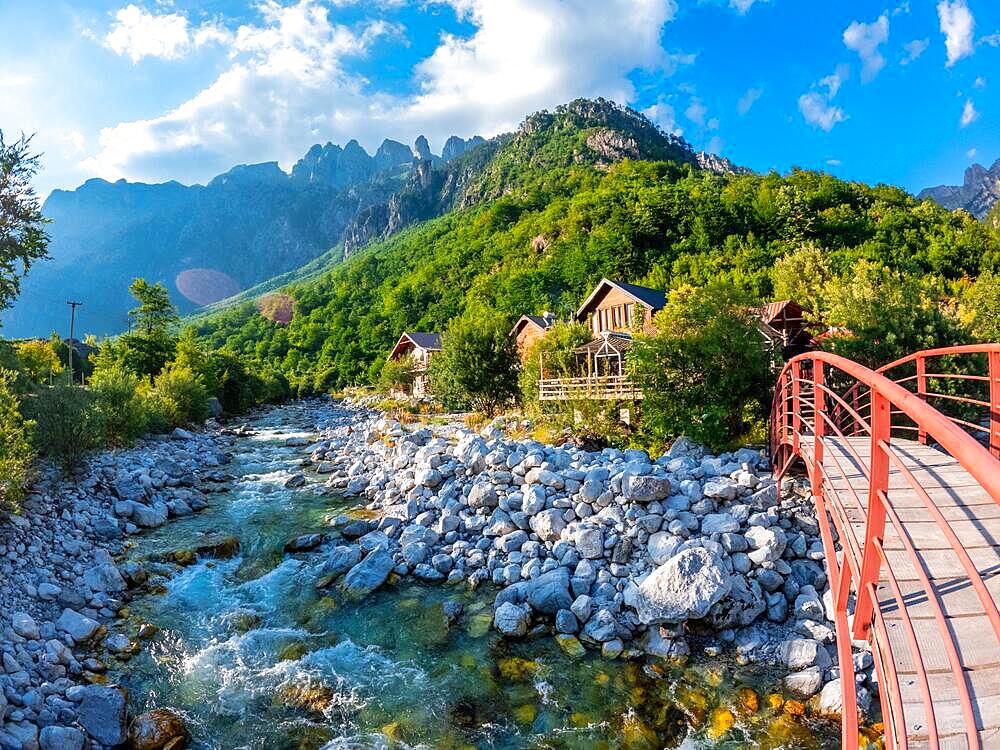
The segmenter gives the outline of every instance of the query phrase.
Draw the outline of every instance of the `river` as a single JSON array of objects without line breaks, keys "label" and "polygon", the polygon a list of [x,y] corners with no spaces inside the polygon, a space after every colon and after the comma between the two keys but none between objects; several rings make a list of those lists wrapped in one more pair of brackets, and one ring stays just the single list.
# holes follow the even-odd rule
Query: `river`
[{"label": "river", "polygon": [[213,496],[210,509],[139,536],[127,556],[138,561],[195,548],[209,540],[238,537],[241,552],[230,559],[197,559],[128,605],[132,624],[152,623],[160,630],[133,659],[112,665],[114,678],[129,688],[133,712],[168,706],[186,718],[196,750],[264,749],[431,748],[821,748],[838,746],[837,732],[828,724],[811,726],[769,701],[778,678],[761,669],[702,654],[684,666],[670,667],[660,660],[609,660],[592,651],[582,655],[564,653],[549,634],[511,643],[491,628],[493,589],[487,585],[472,593],[463,585],[430,585],[398,579],[360,602],[341,601],[332,589],[316,590],[320,552],[286,555],[285,542],[303,533],[329,531],[325,518],[335,513],[364,513],[360,503],[323,493],[322,478],[313,474],[304,489],[284,489],[286,478],[301,470],[302,450],[283,446],[292,435],[311,437],[324,416],[291,406],[264,412],[250,423],[256,434],[238,439],[229,471],[235,478],[230,491]]}]

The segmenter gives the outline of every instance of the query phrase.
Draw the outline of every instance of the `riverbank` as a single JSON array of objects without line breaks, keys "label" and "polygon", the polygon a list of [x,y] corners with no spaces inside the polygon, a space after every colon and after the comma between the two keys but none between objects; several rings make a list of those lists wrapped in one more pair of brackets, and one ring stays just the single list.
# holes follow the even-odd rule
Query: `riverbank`
[{"label": "riverbank", "polygon": [[[23,517],[0,527],[0,542],[6,550],[2,596],[5,712],[0,748],[112,746],[126,734],[126,702],[119,688],[99,684],[107,664],[113,680],[133,669],[156,671],[140,638],[143,628],[124,600],[139,594],[138,611],[153,616],[188,603],[186,586],[219,585],[223,573],[258,592],[264,580],[295,593],[297,605],[310,608],[310,627],[265,629],[275,593],[268,593],[241,622],[239,633],[206,635],[209,643],[231,637],[233,649],[249,648],[246,638],[281,638],[280,647],[298,655],[281,670],[303,669],[319,631],[357,629],[355,640],[377,630],[368,618],[413,617],[411,605],[425,615],[435,594],[425,593],[423,606],[405,594],[404,581],[448,597],[434,605],[445,621],[483,638],[484,627],[524,661],[550,644],[572,663],[607,664],[600,681],[619,666],[663,663],[664,669],[711,659],[789,672],[777,711],[823,715],[834,710],[832,629],[823,610],[824,577],[810,504],[789,484],[780,498],[761,454],[751,451],[715,458],[684,442],[656,462],[637,452],[589,453],[507,438],[497,424],[476,435],[456,424],[404,427],[375,413],[314,402],[271,413],[268,423],[288,425],[261,437],[276,447],[232,466],[232,449],[246,450],[251,431],[210,430],[95,457],[87,471],[71,483],[47,477],[28,500]],[[207,507],[206,523],[215,528],[215,503],[231,503],[234,495],[248,510],[280,496],[282,508],[344,507],[317,526],[289,513],[276,556],[265,546],[258,559],[234,540],[202,533],[200,520],[177,524],[177,530],[200,528],[187,550],[160,549],[172,534],[172,521]],[[743,722],[738,710],[721,706],[715,722]],[[267,662],[248,681],[273,682],[275,666]],[[306,700],[300,692],[288,697],[289,679],[274,689],[292,703]],[[860,680],[868,681],[864,653],[857,654]],[[226,610],[217,619],[232,630],[234,613]],[[154,651],[170,651],[148,628]],[[134,713],[157,705],[141,699]]]}]

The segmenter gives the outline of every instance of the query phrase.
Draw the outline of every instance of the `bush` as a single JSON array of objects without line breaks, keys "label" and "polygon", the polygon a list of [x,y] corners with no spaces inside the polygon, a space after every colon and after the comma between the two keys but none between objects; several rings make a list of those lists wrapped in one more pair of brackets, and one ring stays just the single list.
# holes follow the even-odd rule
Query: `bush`
[{"label": "bush", "polygon": [[417,374],[412,356],[407,356],[397,360],[387,359],[381,370],[378,380],[379,388],[385,392],[400,391],[409,392],[415,381]]},{"label": "bush", "polygon": [[429,369],[430,383],[432,392],[445,403],[457,407],[474,409],[491,416],[500,407],[514,400],[518,393],[518,359],[514,341],[508,334],[508,328],[498,316],[479,317],[468,314],[452,321],[442,338],[442,351],[432,358]]},{"label": "bush", "polygon": [[747,431],[747,405],[753,402],[770,403],[767,395],[772,377],[768,351],[741,295],[732,285],[718,283],[699,288],[684,286],[671,292],[666,305],[654,318],[655,335],[638,335],[627,360],[629,374],[644,391],[641,426],[645,440],[651,444],[675,439],[684,434],[717,450],[730,445]]},{"label": "bush", "polygon": [[546,331],[545,335],[531,346],[526,353],[519,376],[521,394],[525,403],[536,401],[538,397],[538,381],[541,376],[540,363],[542,357],[545,372],[548,377],[570,377],[576,375],[575,370],[577,359],[572,350],[588,342],[591,338],[590,330],[583,324],[558,322]]},{"label": "bush", "polygon": [[163,370],[156,378],[154,382],[155,398],[161,403],[156,409],[162,409],[169,426],[173,427],[190,425],[203,422],[209,417],[208,400],[209,396],[201,378],[186,367],[172,366]]},{"label": "bush", "polygon": [[109,369],[95,371],[89,386],[95,398],[95,406],[101,417],[104,428],[105,441],[108,445],[121,446],[130,444],[147,430],[149,421],[144,400],[138,392],[138,379],[134,374],[122,367],[116,365]]},{"label": "bush", "polygon": [[35,421],[34,444],[38,451],[58,461],[68,468],[78,465],[89,451],[101,446],[104,428],[93,394],[84,389],[68,385],[40,388],[37,394],[25,401],[24,408],[26,415]]},{"label": "bush", "polygon": [[23,491],[28,479],[34,455],[31,446],[31,432],[34,424],[24,419],[20,413],[19,402],[12,388],[15,375],[12,371],[0,369],[0,509],[15,510],[23,496]]},{"label": "bush", "polygon": [[61,373],[64,369],[52,341],[32,340],[15,343],[17,355],[21,362],[23,369],[31,380],[37,383],[43,383],[48,382],[51,376]]},{"label": "bush", "polygon": [[962,306],[971,323],[972,331],[976,339],[980,341],[993,343],[1000,342],[1000,275],[987,271],[981,275],[971,286],[967,292]]}]

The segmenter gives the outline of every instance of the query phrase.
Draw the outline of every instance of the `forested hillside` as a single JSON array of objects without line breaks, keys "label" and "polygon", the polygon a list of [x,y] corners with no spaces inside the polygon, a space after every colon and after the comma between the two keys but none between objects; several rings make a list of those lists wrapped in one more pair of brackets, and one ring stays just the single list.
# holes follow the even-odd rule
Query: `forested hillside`
[{"label": "forested hillside", "polygon": [[[727,279],[756,299],[771,298],[775,262],[805,248],[818,256],[828,277],[848,277],[859,267],[903,274],[887,279],[919,281],[921,295],[956,295],[963,279],[1000,266],[1000,237],[965,212],[951,212],[893,187],[844,182],[822,173],[795,171],[787,175],[713,174],[686,163],[627,160],[609,167],[572,164],[573,134],[549,131],[547,140],[531,150],[564,154],[541,165],[503,149],[495,160],[516,188],[474,207],[452,212],[372,246],[321,276],[258,303],[247,302],[199,322],[198,332],[209,345],[239,353],[265,371],[283,373],[295,391],[306,392],[372,380],[400,330],[441,330],[452,317],[470,308],[496,312],[512,321],[521,314],[553,310],[564,315],[572,310],[603,275],[666,289]],[[272,312],[291,304],[291,321]]]}]

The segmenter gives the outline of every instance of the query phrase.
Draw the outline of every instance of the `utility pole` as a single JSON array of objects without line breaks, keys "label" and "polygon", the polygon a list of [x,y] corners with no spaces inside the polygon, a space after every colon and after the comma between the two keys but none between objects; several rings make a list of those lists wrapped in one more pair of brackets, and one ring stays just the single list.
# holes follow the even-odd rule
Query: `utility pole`
[{"label": "utility pole", "polygon": [[73,372],[73,358],[74,346],[73,341],[74,337],[75,311],[78,306],[82,306],[83,302],[73,301],[66,301],[71,308],[70,332],[68,346],[69,379],[71,387],[74,383]]}]

